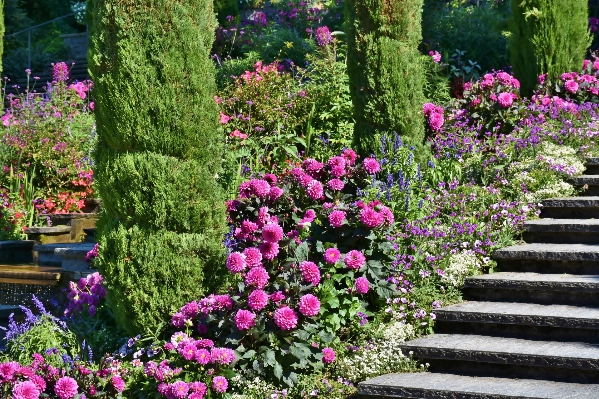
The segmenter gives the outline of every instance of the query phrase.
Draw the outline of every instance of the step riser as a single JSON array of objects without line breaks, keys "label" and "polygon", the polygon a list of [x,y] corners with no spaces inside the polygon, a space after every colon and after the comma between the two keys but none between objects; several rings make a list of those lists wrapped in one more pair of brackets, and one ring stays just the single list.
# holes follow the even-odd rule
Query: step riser
[{"label": "step riser", "polygon": [[523,232],[522,237],[526,243],[545,243],[568,244],[595,244],[599,243],[599,232],[527,232]]},{"label": "step riser", "polygon": [[587,189],[582,191],[583,185],[575,185],[574,187],[579,190],[582,190],[579,195],[582,196],[599,196],[599,185],[593,184],[587,184]]},{"label": "step riser", "polygon": [[556,291],[503,289],[499,288],[478,288],[468,287],[463,289],[463,295],[464,299],[469,300],[499,302],[513,302],[543,304],[556,304],[586,306],[599,306],[599,291],[595,292]]},{"label": "step riser", "polygon": [[599,274],[599,262],[575,261],[552,261],[524,260],[518,259],[514,260],[510,259],[499,259],[497,262],[497,270],[504,272],[522,272],[560,274],[565,273],[579,275],[590,275]]},{"label": "step riser", "polygon": [[599,165],[586,165],[585,174],[590,175],[599,175]]},{"label": "step riser", "polygon": [[599,207],[587,207],[589,208],[581,207],[543,207],[540,216],[542,218],[565,219],[586,219],[599,218]]},{"label": "step riser", "polygon": [[580,342],[599,343],[599,329],[572,328],[526,325],[518,324],[505,324],[451,321],[445,320],[440,320],[440,315],[438,315],[434,327],[435,333],[444,334],[468,334],[483,335],[495,337],[502,337],[517,338],[546,341],[575,342]]},{"label": "step riser", "polygon": [[599,371],[590,369],[585,370],[538,366],[533,366],[509,364],[491,363],[462,360],[457,361],[437,358],[417,357],[415,351],[414,357],[416,357],[423,363],[430,363],[429,371],[433,372],[448,373],[482,377],[496,377],[526,379],[540,379],[552,381],[589,384],[596,384],[599,379]]}]

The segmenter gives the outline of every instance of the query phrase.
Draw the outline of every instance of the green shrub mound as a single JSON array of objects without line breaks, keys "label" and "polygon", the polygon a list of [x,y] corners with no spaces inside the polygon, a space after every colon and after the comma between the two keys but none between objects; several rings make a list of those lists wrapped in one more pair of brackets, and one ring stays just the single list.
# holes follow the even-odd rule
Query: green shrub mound
[{"label": "green shrub mound", "polygon": [[99,232],[100,255],[97,265],[107,280],[109,303],[119,322],[130,335],[156,330],[172,313],[186,302],[202,295],[211,284],[204,276],[216,277],[223,260],[222,234],[226,231],[223,194],[214,180],[223,156],[217,105],[214,99],[216,86],[210,53],[216,24],[212,0],[93,0],[91,4],[90,74],[95,84],[98,143],[96,151],[96,181],[104,206]]},{"label": "green shrub mound", "polygon": [[514,74],[520,81],[522,94],[528,96],[532,94],[537,84],[537,78],[542,74],[548,74],[550,78],[555,78],[565,72],[579,70],[582,66],[586,52],[590,45],[592,40],[588,27],[588,1],[582,0],[511,0],[512,12],[510,46],[510,55]]},{"label": "green shrub mound", "polygon": [[[102,238],[100,254],[98,260],[100,272],[107,281],[107,301],[114,313],[118,323],[128,331],[135,331],[143,333],[152,333],[160,321],[170,320],[170,316],[183,304],[199,298],[209,293],[205,286],[218,284],[218,276],[224,276],[226,272],[224,259],[221,247],[215,243],[210,235],[196,234],[179,234],[168,231],[157,231],[136,227],[128,228],[117,222],[108,222],[101,225],[99,231]],[[223,270],[213,269],[209,272],[205,271],[205,265],[216,260]]]},{"label": "green shrub mound", "polygon": [[425,74],[420,55],[417,48],[421,40],[421,20],[423,0],[382,1],[362,0],[348,0],[347,5],[348,33],[348,74],[350,78],[350,90],[354,107],[354,147],[363,155],[379,152],[381,134],[397,131],[405,142],[419,148],[424,140],[424,124],[421,106],[424,102],[423,86],[425,81]]},{"label": "green shrub mound", "polygon": [[109,147],[122,150],[150,151],[186,159],[196,158],[216,171],[221,152],[219,141],[214,139],[214,132],[218,123],[217,105],[214,100],[216,89],[214,66],[209,57],[216,23],[213,17],[211,1],[189,1],[157,0],[141,2],[130,0],[97,0],[93,9],[95,34],[91,41],[90,73],[95,86],[97,129]]},{"label": "green shrub mound", "polygon": [[201,162],[194,160],[182,160],[149,152],[135,153],[125,153],[108,149],[99,156],[101,161],[96,169],[97,188],[101,192],[110,192],[103,203],[106,212],[128,226],[136,224],[142,228],[161,229],[184,233],[196,233],[213,234],[215,242],[220,242],[224,219],[225,205],[223,201],[214,204],[213,194],[219,192],[220,187],[213,178],[213,174],[206,170]]}]

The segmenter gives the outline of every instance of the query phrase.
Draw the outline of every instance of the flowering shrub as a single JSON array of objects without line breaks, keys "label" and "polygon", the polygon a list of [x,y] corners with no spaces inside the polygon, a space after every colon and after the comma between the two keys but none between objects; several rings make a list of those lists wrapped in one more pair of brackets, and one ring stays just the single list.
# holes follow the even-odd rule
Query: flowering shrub
[{"label": "flowering shrub", "polygon": [[63,63],[57,63],[54,67],[54,79],[52,83],[47,83],[45,94],[38,94],[33,87],[28,87],[23,94],[15,96],[8,95],[9,106],[1,117],[4,130],[1,137],[2,144],[12,152],[15,156],[4,160],[4,173],[8,174],[12,165],[17,174],[27,172],[29,176],[33,176],[33,183],[40,195],[36,199],[36,209],[39,214],[73,212],[79,211],[83,206],[83,199],[92,195],[92,173],[90,158],[94,140],[93,102],[89,99],[88,93],[92,86],[90,81],[68,84],[68,67]]},{"label": "flowering shrub", "polygon": [[78,283],[71,281],[69,283],[69,287],[70,291],[67,296],[69,300],[68,304],[64,312],[65,316],[72,316],[86,309],[90,316],[94,316],[100,302],[106,295],[106,290],[103,284],[104,278],[98,273],[96,272],[80,279]]}]

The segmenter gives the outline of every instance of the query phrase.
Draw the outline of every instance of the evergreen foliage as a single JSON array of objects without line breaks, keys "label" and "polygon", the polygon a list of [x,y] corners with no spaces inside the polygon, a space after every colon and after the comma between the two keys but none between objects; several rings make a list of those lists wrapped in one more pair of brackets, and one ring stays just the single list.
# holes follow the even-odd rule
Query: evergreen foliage
[{"label": "evergreen foliage", "polygon": [[521,94],[530,96],[537,84],[538,76],[546,73],[553,78],[565,72],[577,70],[581,68],[587,50],[592,41],[588,27],[588,0],[511,0],[512,12],[510,46],[510,56],[514,74],[521,81]]},{"label": "evergreen foliage", "polygon": [[348,28],[348,74],[350,78],[350,90],[354,107],[354,146],[363,155],[379,152],[381,134],[395,132],[400,134],[406,143],[419,147],[424,143],[424,124],[421,106],[424,102],[423,87],[425,80],[424,66],[417,48],[421,40],[421,20],[423,0],[349,0],[346,7]]},{"label": "evergreen foliage", "polygon": [[4,36],[5,32],[4,11],[4,0],[0,0],[0,73],[2,73],[2,59],[4,52]]},{"label": "evergreen foliage", "polygon": [[216,28],[212,0],[92,0],[90,12],[93,17],[89,58],[91,76],[95,85],[94,90],[98,137],[95,179],[104,206],[99,226],[100,255],[98,265],[110,289],[108,301],[118,321],[131,334],[152,331],[184,303],[207,293],[209,283],[203,276],[224,276],[217,269],[223,265],[222,235],[226,228],[223,195],[215,180],[222,156],[217,107],[214,98],[216,89],[214,67],[209,56]]}]

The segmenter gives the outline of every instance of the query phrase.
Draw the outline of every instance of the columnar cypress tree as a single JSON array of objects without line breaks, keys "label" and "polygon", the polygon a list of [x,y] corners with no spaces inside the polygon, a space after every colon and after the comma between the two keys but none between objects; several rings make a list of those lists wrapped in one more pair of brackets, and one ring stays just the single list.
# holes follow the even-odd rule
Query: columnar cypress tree
[{"label": "columnar cypress tree", "polygon": [[417,49],[422,37],[421,23],[423,0],[347,0],[348,72],[350,79],[350,88],[354,109],[355,126],[354,131],[354,145],[363,156],[378,151],[381,134],[395,131],[401,135],[405,142],[418,147],[424,142],[424,122],[422,112],[424,97],[422,88],[425,78],[421,57]]},{"label": "columnar cypress tree", "polygon": [[525,95],[531,95],[537,84],[537,79],[539,75],[546,73],[552,78],[567,72],[580,70],[587,50],[592,41],[588,27],[588,0],[511,0],[512,12],[510,46],[510,55],[514,73],[521,83],[521,92]]},{"label": "columnar cypress tree", "polygon": [[206,293],[206,286],[222,275],[223,259],[222,234],[226,227],[223,196],[215,179],[222,153],[218,121],[218,111],[214,99],[216,87],[210,53],[216,25],[212,0],[91,0],[92,25],[89,58],[90,74],[94,82],[95,110],[99,143],[96,152],[95,183],[103,202],[103,213],[98,224],[100,249],[98,265],[108,284],[108,301],[119,323],[132,334],[151,331],[183,304]]}]

